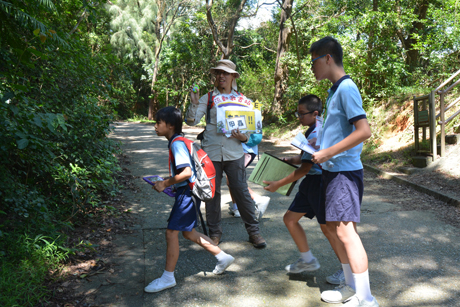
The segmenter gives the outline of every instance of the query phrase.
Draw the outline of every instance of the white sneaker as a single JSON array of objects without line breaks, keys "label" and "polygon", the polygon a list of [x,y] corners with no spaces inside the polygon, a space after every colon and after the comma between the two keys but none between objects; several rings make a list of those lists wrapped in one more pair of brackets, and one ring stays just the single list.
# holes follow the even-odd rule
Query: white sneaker
[{"label": "white sneaker", "polygon": [[375,298],[374,296],[372,302],[369,302],[365,300],[361,300],[355,295],[354,295],[346,301],[345,302],[342,306],[351,307],[379,307],[379,305]]},{"label": "white sneaker", "polygon": [[216,264],[215,268],[213,271],[214,274],[219,275],[223,273],[234,261],[234,257],[231,257],[233,256],[227,254],[227,256],[224,260],[220,261]]},{"label": "white sneaker", "polygon": [[336,285],[340,285],[341,283],[345,283],[345,278],[344,274],[343,269],[340,269],[337,271],[332,275],[326,277],[326,281],[331,284]]},{"label": "white sneaker", "polygon": [[175,286],[177,284],[176,283],[175,279],[169,282],[165,282],[162,278],[158,278],[154,280],[149,284],[149,285],[144,288],[144,291],[147,292],[152,293],[161,291]]},{"label": "white sneaker", "polygon": [[345,285],[344,283],[332,290],[325,291],[321,293],[321,297],[323,301],[330,303],[341,303],[348,299],[354,295],[355,295],[355,290],[350,287],[351,286]]},{"label": "white sneaker", "polygon": [[319,269],[320,265],[317,259],[313,258],[312,262],[307,263],[301,258],[299,258],[296,262],[285,267],[285,270],[290,273],[300,273],[304,271],[314,271]]},{"label": "white sneaker", "polygon": [[261,219],[267,208],[270,201],[270,197],[266,196],[258,196],[254,199],[256,210],[256,219],[259,220]]}]

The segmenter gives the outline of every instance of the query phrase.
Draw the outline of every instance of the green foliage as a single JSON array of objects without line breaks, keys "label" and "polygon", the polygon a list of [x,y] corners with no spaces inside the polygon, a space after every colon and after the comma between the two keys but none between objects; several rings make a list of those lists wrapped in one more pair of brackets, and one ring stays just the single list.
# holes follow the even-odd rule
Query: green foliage
[{"label": "green foliage", "polygon": [[[35,306],[50,294],[41,284],[67,255],[69,251],[63,247],[66,230],[86,217],[88,212],[99,206],[101,195],[105,194],[112,195],[117,192],[116,173],[120,170],[115,155],[119,151],[118,144],[107,138],[112,129],[110,124],[119,113],[131,114],[136,97],[131,78],[134,74],[121,65],[121,61],[111,52],[108,34],[107,15],[98,1],[92,2],[93,8],[85,1],[66,1],[54,2],[47,0],[35,0],[25,5],[23,1],[0,2],[0,30],[8,35],[0,37],[0,262],[2,278],[0,284],[0,306]],[[76,18],[82,11],[87,23],[84,27]],[[58,37],[66,37],[64,42]],[[132,62],[125,63],[134,66]]]},{"label": "green foliage", "polygon": [[0,243],[0,305],[5,306],[35,306],[39,303],[45,301],[48,295],[46,289],[43,284],[43,280],[49,275],[49,271],[54,271],[59,269],[60,263],[69,256],[70,250],[62,247],[63,242],[61,238],[54,239],[40,235],[33,237],[26,235],[2,235]]}]

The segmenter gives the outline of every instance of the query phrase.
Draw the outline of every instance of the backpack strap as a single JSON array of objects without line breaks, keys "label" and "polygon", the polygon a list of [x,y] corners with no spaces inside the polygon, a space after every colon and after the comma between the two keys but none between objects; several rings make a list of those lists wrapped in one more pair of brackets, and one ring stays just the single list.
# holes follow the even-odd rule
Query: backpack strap
[{"label": "backpack strap", "polygon": [[208,91],[208,99],[206,115],[206,123],[209,123],[210,121],[210,111],[214,105],[213,98],[211,90],[209,93]]}]

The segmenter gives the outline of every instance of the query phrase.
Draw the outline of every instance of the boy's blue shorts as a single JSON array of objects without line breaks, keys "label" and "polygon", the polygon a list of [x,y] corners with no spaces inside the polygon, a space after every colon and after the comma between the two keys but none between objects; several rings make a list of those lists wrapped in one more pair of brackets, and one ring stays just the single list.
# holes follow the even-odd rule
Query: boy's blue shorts
[{"label": "boy's blue shorts", "polygon": [[[197,226],[198,222],[197,217],[197,213],[192,197],[192,192],[189,186],[187,184],[186,186],[180,187],[176,190],[175,202],[170,214],[168,221],[167,229],[173,230],[184,231],[191,231]],[[197,201],[197,206],[199,207],[201,202],[199,199],[195,198]]]},{"label": "boy's blue shorts", "polygon": [[299,187],[299,189],[291,205],[288,210],[293,212],[300,213],[305,213],[304,216],[311,219],[316,216],[319,224],[326,224],[324,206],[321,210],[320,202],[321,192],[321,175],[307,175],[302,181]]},{"label": "boy's blue shorts", "polygon": [[325,208],[326,216],[326,221],[360,222],[360,210],[363,194],[364,187],[363,180],[363,170],[336,172],[330,172],[323,169],[322,178],[322,188],[321,207]]}]

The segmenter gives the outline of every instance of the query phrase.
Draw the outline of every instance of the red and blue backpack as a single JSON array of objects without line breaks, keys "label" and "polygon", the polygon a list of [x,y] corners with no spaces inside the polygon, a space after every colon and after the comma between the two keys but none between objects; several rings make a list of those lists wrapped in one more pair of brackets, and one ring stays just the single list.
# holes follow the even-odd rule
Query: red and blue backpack
[{"label": "red and blue backpack", "polygon": [[[195,167],[196,174],[196,178],[195,182],[189,182],[189,185],[194,195],[201,200],[206,202],[212,200],[215,194],[215,182],[216,172],[213,164],[206,152],[202,149],[196,144],[192,141],[184,137],[178,136],[172,140],[171,144],[176,141],[180,141],[184,142],[189,152]],[[174,161],[174,157],[170,148],[169,153],[169,165],[171,165],[171,161]]]}]

